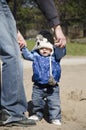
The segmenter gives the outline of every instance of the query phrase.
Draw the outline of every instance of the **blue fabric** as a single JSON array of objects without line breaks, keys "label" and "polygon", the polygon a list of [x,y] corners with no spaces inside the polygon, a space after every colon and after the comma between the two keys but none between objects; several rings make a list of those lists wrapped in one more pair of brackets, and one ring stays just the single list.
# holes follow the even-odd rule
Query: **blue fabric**
[{"label": "blue fabric", "polygon": [[[27,48],[23,48],[22,51],[23,56],[25,59],[33,61],[33,79],[32,77],[33,82],[36,82],[42,84],[47,84],[50,77],[50,63],[49,59],[50,61],[50,56],[46,57],[42,56],[36,51],[30,52]],[[55,55],[52,55],[51,59],[52,61],[52,73],[54,78],[58,83],[60,78],[61,74],[61,70],[60,63],[57,59],[56,61]]]},{"label": "blue fabric", "polygon": [[66,47],[62,48],[56,47],[54,48],[55,54],[55,56],[57,60],[59,60],[63,58],[66,54]]},{"label": "blue fabric", "polygon": [[[43,89],[40,85],[40,87],[36,85],[33,86],[32,98],[33,106],[34,104],[33,110],[33,114],[35,114],[41,119],[42,119],[44,115],[44,111],[43,111],[45,107],[45,106],[47,102],[49,115],[49,120],[57,119],[61,120],[61,114],[60,99],[60,93],[59,86],[49,87],[51,86],[43,87]],[[47,98],[46,99],[46,100],[43,99]]]},{"label": "blue fabric", "polygon": [[[19,118],[22,117],[24,112],[27,110],[27,103],[24,91],[23,80],[23,74],[22,69],[23,71],[21,59],[20,50],[19,46],[17,42],[17,33],[16,24],[11,12],[6,2],[6,0],[0,0],[0,58],[2,61],[3,62],[2,67],[2,85],[0,95],[0,100],[1,102],[0,107],[6,109],[13,118],[10,119],[10,122],[16,120],[16,121],[21,119]],[[15,120],[14,118],[15,115]]]}]

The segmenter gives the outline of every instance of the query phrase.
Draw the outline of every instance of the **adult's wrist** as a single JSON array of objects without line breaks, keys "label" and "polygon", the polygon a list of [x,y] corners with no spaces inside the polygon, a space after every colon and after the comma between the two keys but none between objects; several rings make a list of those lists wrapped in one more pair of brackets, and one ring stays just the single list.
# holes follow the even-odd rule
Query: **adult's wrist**
[{"label": "adult's wrist", "polygon": [[58,25],[56,25],[51,28],[51,32],[54,34],[58,28],[58,31],[60,29],[61,31],[61,27],[59,23]]},{"label": "adult's wrist", "polygon": [[60,24],[53,26],[52,30],[53,28],[53,31],[55,31],[58,29],[62,29],[61,28]]}]

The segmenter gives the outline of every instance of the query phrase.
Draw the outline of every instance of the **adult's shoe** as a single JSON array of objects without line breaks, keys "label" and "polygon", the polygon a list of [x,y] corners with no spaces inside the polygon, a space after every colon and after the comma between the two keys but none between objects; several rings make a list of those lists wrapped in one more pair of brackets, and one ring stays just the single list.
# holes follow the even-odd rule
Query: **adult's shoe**
[{"label": "adult's shoe", "polygon": [[20,119],[16,121],[17,120],[10,120],[14,118],[13,117],[9,115],[8,111],[4,110],[0,110],[0,126],[10,126],[8,127],[12,126],[16,126],[25,127],[32,126],[36,125],[36,122],[34,120],[30,119],[29,119],[25,116],[21,117]]}]

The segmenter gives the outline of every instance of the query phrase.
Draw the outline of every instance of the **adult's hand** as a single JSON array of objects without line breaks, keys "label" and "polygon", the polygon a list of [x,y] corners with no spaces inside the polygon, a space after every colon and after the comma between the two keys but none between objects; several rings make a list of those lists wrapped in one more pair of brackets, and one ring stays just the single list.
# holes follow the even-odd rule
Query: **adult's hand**
[{"label": "adult's hand", "polygon": [[54,27],[55,41],[55,46],[57,46],[61,48],[65,47],[66,45],[66,38],[63,33],[62,29],[60,25],[58,25]]},{"label": "adult's hand", "polygon": [[27,46],[27,44],[24,38],[20,32],[19,30],[17,34],[18,40],[18,42],[21,49],[25,46]]}]

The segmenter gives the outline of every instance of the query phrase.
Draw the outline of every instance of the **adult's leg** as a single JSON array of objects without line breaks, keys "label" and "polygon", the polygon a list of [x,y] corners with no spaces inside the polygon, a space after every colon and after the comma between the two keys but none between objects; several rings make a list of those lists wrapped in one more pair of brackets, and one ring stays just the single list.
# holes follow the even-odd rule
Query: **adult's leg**
[{"label": "adult's leg", "polygon": [[[1,59],[0,61],[0,100],[1,98],[1,78],[2,80],[1,75],[1,73],[2,69],[1,71],[2,66],[1,68],[2,64],[1,66]],[[1,109],[1,102],[0,104],[0,111]]]},{"label": "adult's leg", "polygon": [[3,63],[2,66],[2,79],[1,96],[1,106],[4,110],[8,111],[9,115],[14,118],[12,118],[7,122],[9,122],[13,120],[20,120],[20,119],[23,115],[27,108],[27,104],[24,90],[23,81],[23,76],[21,59],[19,47],[17,41],[17,33],[15,21],[5,0],[1,0],[0,3],[0,56]]}]

